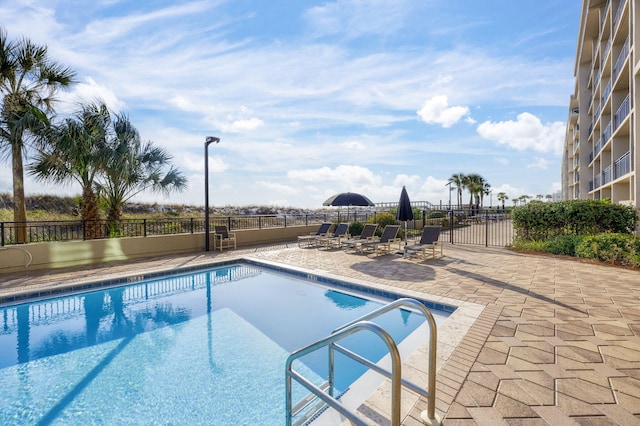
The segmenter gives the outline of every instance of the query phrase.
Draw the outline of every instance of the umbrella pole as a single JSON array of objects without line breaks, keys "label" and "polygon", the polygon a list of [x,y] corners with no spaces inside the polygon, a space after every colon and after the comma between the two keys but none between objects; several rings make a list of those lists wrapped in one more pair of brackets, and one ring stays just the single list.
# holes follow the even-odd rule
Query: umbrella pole
[{"label": "umbrella pole", "polygon": [[399,247],[399,250],[395,253],[399,254],[402,253],[404,258],[405,257],[406,257],[407,248],[406,250],[407,244],[407,221],[403,221],[404,223],[404,248]]}]

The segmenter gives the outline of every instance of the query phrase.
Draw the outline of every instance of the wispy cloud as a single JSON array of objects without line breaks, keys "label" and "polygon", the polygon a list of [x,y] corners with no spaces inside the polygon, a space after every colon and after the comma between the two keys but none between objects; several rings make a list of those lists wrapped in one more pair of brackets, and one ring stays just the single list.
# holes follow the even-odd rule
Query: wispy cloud
[{"label": "wispy cloud", "polygon": [[[62,97],[65,102],[102,97],[112,109],[127,112],[143,136],[170,150],[178,167],[187,172],[194,188],[182,196],[196,203],[200,198],[203,163],[202,145],[205,134],[223,138],[211,153],[211,171],[225,178],[214,180],[220,196],[232,203],[286,199],[298,205],[315,204],[332,191],[361,190],[374,199],[394,200],[403,184],[418,197],[447,197],[446,188],[434,189],[456,171],[474,172],[477,164],[493,184],[538,185],[523,172],[531,162],[530,151],[538,152],[550,171],[559,168],[567,100],[572,87],[573,44],[568,51],[549,52],[544,58],[522,54],[523,48],[511,50],[500,27],[490,25],[497,12],[483,9],[472,14],[468,7],[441,0],[424,1],[344,0],[290,4],[286,25],[271,16],[269,3],[223,1],[155,2],[109,1],[82,4],[63,2],[42,3],[29,0],[0,1],[0,13],[11,36],[24,35],[47,45],[55,58],[77,70],[81,83]],[[547,29],[544,22],[518,35],[520,41],[529,37],[548,38],[555,33],[567,35],[565,21]],[[301,182],[309,187],[298,193],[287,192],[287,188],[298,188]],[[233,190],[238,185],[254,189],[255,193]],[[538,7],[534,0],[522,0],[529,7]]]}]

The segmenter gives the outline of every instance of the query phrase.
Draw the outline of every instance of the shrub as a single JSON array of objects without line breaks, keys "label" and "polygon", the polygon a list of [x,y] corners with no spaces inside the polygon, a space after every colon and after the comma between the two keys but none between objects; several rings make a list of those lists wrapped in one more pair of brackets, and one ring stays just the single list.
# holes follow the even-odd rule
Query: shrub
[{"label": "shrub", "polygon": [[526,240],[515,240],[513,244],[513,248],[524,251],[529,251],[546,252],[546,241]]},{"label": "shrub", "polygon": [[378,227],[376,230],[376,235],[380,236],[382,234],[383,230],[386,225],[393,225],[397,224],[396,218],[393,214],[389,213],[377,213],[368,220],[369,223],[377,223]]},{"label": "shrub", "polygon": [[353,236],[356,236],[361,234],[364,227],[364,224],[361,222],[356,221],[349,224],[349,234]]},{"label": "shrub", "polygon": [[613,204],[608,200],[571,200],[549,203],[533,202],[514,209],[512,214],[513,224],[517,239],[541,241],[561,235],[587,235],[607,232],[631,234],[638,219],[637,214],[633,207],[617,204]]},{"label": "shrub", "polygon": [[603,233],[584,237],[583,241],[576,246],[576,253],[577,257],[594,259],[615,264],[631,266],[640,266],[640,242],[637,236],[618,233]]},{"label": "shrub", "polygon": [[545,251],[554,254],[572,256],[576,256],[576,247],[583,241],[584,237],[579,235],[560,235],[545,241]]}]

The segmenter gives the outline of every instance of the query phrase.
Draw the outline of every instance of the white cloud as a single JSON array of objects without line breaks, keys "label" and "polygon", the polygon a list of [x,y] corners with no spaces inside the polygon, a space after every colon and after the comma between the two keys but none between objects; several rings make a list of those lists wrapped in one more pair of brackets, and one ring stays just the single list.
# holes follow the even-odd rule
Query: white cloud
[{"label": "white cloud", "polygon": [[430,124],[439,124],[446,128],[450,127],[459,122],[463,117],[468,116],[470,112],[468,107],[460,106],[449,106],[447,96],[443,95],[439,95],[433,97],[425,102],[421,109],[420,108],[417,112],[423,122]]},{"label": "white cloud", "polygon": [[236,120],[226,125],[222,125],[221,131],[228,132],[240,133],[252,131],[264,125],[263,120],[253,117],[255,118]]},{"label": "white cloud", "polygon": [[545,170],[548,168],[549,162],[545,159],[540,157],[536,157],[534,162],[528,165],[527,167],[530,168],[537,168]]},{"label": "white cloud", "polygon": [[391,2],[384,0],[338,0],[331,2],[327,2],[320,6],[312,7],[306,11],[305,18],[314,35],[319,37],[329,35],[340,34],[345,37],[354,38],[369,34],[386,34],[391,33],[402,28],[403,16],[411,12],[410,3],[398,0]]},{"label": "white cloud", "polygon": [[364,186],[368,185],[373,186],[378,185],[382,182],[382,178],[373,174],[369,169],[360,166],[340,165],[334,168],[324,167],[316,169],[298,170],[291,170],[287,173],[287,177],[292,180],[299,180],[309,182],[339,182],[348,190],[355,185]]},{"label": "white cloud", "polygon": [[498,122],[485,121],[477,127],[478,134],[485,139],[495,141],[501,144],[520,151],[529,150],[541,152],[551,152],[555,154],[561,154],[564,142],[565,132],[565,123],[561,122],[556,122],[544,124],[537,117],[532,114],[526,112],[518,115],[516,121],[511,120]]},{"label": "white cloud", "polygon": [[210,157],[209,160],[209,172],[214,173],[221,173],[229,169],[229,165],[224,162],[221,158],[217,157]]},{"label": "white cloud", "polygon": [[275,192],[285,194],[295,194],[299,193],[299,190],[288,185],[284,185],[276,182],[264,181],[257,181],[256,184],[264,188],[275,191]]},{"label": "white cloud", "polygon": [[104,101],[107,106],[114,112],[119,112],[125,108],[125,103],[117,97],[114,91],[105,85],[99,84],[91,77],[85,77],[84,82],[80,82],[74,85],[72,91],[68,92],[60,92],[58,96],[60,99],[60,106],[66,110],[76,108],[77,104],[81,103],[92,102],[99,100]]},{"label": "white cloud", "polygon": [[357,141],[353,140],[355,141],[346,141],[341,144],[342,147],[350,152],[358,151],[362,151],[366,149],[366,145],[361,142]]},{"label": "white cloud", "polygon": [[395,186],[411,186],[420,180],[420,176],[418,175],[414,175],[400,174],[398,175],[397,175],[393,182]]}]

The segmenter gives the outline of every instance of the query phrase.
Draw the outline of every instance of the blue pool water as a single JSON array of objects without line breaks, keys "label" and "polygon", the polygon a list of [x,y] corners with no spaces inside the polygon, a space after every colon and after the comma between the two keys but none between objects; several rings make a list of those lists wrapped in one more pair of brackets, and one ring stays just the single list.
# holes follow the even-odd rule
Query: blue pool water
[{"label": "blue pool water", "polygon": [[[91,424],[191,424],[235,425],[246,424],[275,425],[284,423],[284,367],[287,356],[295,350],[327,335],[337,327],[379,307],[382,303],[250,264],[238,264],[89,292],[0,308],[0,425]],[[382,316],[378,322],[399,342],[424,321],[423,316],[407,311],[394,311]],[[350,338],[344,345],[376,361],[385,354],[385,346],[373,337],[361,333]],[[296,368],[317,384],[327,379],[326,351],[303,358]],[[337,389],[344,390],[365,371],[350,360],[337,358]],[[434,312],[438,322],[448,315]],[[304,394],[297,386],[295,400]]]}]

